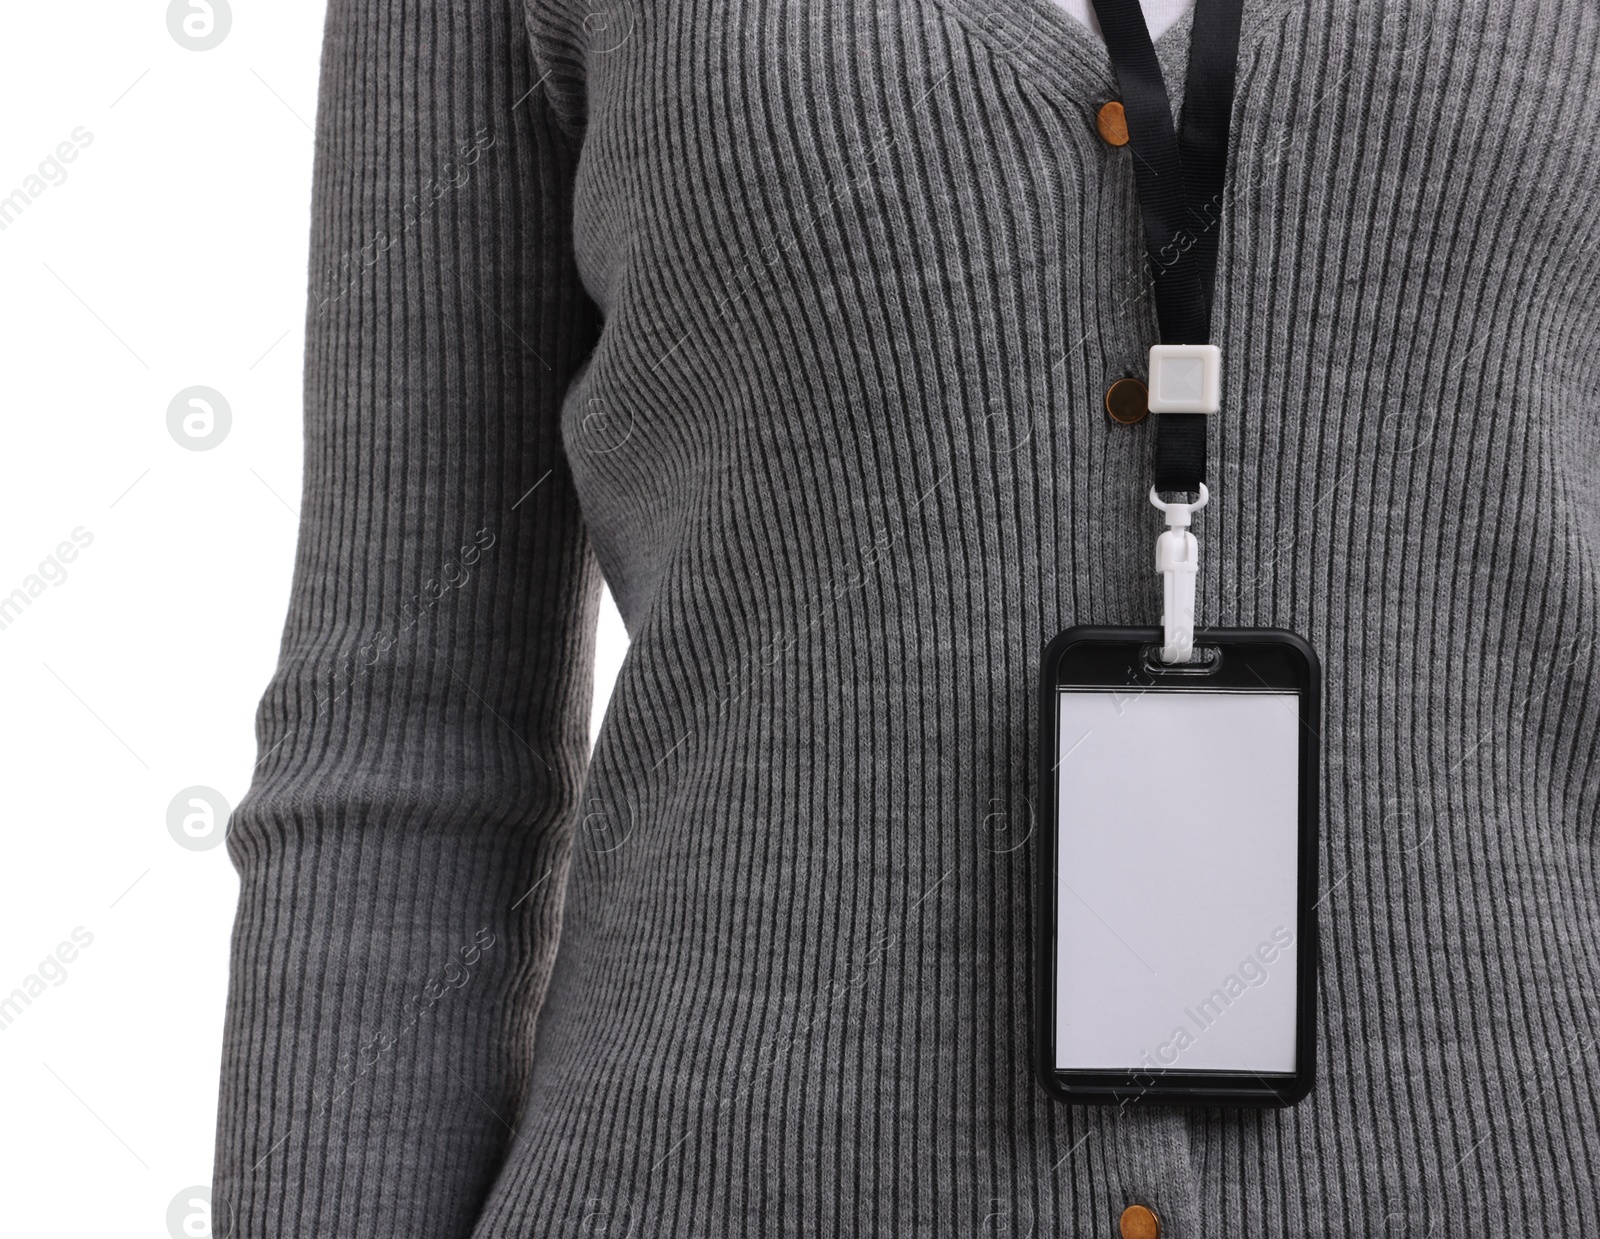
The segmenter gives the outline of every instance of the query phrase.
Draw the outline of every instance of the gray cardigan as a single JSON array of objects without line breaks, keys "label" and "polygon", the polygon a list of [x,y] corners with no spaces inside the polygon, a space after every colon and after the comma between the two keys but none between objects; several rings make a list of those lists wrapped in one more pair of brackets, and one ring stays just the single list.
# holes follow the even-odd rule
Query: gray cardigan
[{"label": "gray cardigan", "polygon": [[[260,765],[228,839],[240,875],[214,1184],[217,1233],[251,1237],[1106,1236],[1130,1202],[1154,1207],[1169,1239],[1194,1236],[1574,1234],[1600,1227],[1600,657],[1600,12],[1591,0],[1247,0],[1215,327],[1228,362],[1203,515],[1202,623],[1293,627],[1319,648],[1326,674],[1320,1081],[1288,1112],[1068,1109],[1047,1099],[1029,1071],[1033,687],[1042,643],[1064,625],[1158,620],[1148,476],[1152,423],[1114,424],[1101,407],[1110,380],[1139,370],[1154,331],[1128,153],[1096,136],[1095,108],[1115,91],[1102,44],[1046,0],[366,0],[330,0],[319,111],[307,347],[304,521],[280,666],[259,710]],[[594,622],[602,572],[633,638],[595,754],[586,757]],[[1176,94],[1191,21],[1159,41]]]}]

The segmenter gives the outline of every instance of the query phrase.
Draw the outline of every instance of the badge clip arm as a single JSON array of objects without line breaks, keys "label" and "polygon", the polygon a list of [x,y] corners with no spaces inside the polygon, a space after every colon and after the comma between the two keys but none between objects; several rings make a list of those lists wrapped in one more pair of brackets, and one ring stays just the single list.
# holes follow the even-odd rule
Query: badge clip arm
[{"label": "badge clip arm", "polygon": [[1155,487],[1150,488],[1150,502],[1164,513],[1168,529],[1159,536],[1156,547],[1155,566],[1163,581],[1163,644],[1160,654],[1161,661],[1168,663],[1187,663],[1193,660],[1196,587],[1199,559],[1198,541],[1189,529],[1193,513],[1205,507],[1209,500],[1209,493],[1204,483],[1199,483],[1199,501],[1192,503],[1168,503],[1161,500]]}]

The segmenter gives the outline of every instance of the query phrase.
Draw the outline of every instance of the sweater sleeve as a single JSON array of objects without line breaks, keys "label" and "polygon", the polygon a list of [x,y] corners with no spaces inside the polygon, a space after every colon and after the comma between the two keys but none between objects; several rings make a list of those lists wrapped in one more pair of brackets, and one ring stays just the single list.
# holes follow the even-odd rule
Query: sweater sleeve
[{"label": "sweater sleeve", "polygon": [[577,282],[570,235],[576,135],[554,115],[515,1],[329,0],[318,111],[305,381],[305,465],[301,532],[279,666],[258,710],[255,780],[231,819],[228,846],[242,883],[233,934],[213,1186],[214,1233],[240,1238],[466,1236],[511,1142],[531,1064],[532,1030],[554,957],[574,808],[585,764],[599,577],[581,525],[558,428],[562,392],[593,344],[599,315]]}]

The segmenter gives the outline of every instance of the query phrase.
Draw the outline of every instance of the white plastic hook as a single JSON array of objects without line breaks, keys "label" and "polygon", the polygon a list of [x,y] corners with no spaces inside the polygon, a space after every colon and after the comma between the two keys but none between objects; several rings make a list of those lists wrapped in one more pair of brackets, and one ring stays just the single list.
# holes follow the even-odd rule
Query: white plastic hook
[{"label": "white plastic hook", "polygon": [[1193,659],[1196,585],[1199,562],[1199,544],[1189,529],[1193,513],[1205,507],[1209,500],[1209,492],[1204,483],[1199,483],[1199,500],[1194,503],[1168,503],[1161,500],[1155,486],[1150,489],[1150,502],[1163,512],[1168,528],[1158,539],[1156,549],[1156,569],[1163,579],[1164,606],[1163,615],[1164,643],[1159,657],[1165,663],[1186,663]]}]

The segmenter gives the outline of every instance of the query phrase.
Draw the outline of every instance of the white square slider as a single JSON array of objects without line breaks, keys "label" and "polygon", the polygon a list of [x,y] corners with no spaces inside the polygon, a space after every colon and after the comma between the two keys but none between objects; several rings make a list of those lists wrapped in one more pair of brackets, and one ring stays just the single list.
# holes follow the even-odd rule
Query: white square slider
[{"label": "white square slider", "polygon": [[1220,408],[1220,347],[1208,344],[1160,344],[1150,347],[1149,354],[1148,408],[1152,413],[1217,413]]}]

